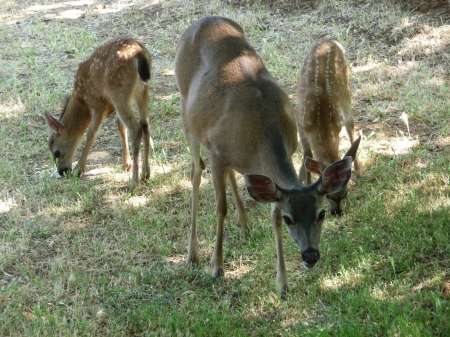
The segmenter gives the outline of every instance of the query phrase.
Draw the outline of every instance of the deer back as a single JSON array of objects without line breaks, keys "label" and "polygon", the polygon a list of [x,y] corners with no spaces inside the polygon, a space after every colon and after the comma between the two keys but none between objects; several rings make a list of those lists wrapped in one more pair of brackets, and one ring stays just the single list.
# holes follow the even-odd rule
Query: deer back
[{"label": "deer back", "polygon": [[343,48],[336,40],[325,40],[314,45],[304,61],[300,76],[298,89],[299,105],[299,111],[297,122],[300,132],[300,136],[308,138],[311,149],[316,159],[326,166],[340,159],[339,152],[339,136],[342,126],[341,112],[344,105],[351,105],[351,97],[348,85],[348,69]]},{"label": "deer back", "polygon": [[254,49],[247,41],[241,27],[231,20],[220,17],[207,17],[196,22],[187,29],[180,39],[175,64],[175,71],[182,98],[183,123],[187,134],[191,134],[209,149],[210,154],[219,157],[224,165],[241,173],[255,172],[273,177],[280,184],[290,186],[296,181],[296,175],[290,158],[297,146],[297,139],[295,122],[287,96],[269,73]]}]

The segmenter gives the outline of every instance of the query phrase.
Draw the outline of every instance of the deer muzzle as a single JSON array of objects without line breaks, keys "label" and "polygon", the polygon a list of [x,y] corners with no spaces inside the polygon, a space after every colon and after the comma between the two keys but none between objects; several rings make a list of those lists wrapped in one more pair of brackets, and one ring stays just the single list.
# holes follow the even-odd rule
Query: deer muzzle
[{"label": "deer muzzle", "polygon": [[302,254],[303,264],[306,269],[312,269],[319,260],[320,258],[320,254],[318,250],[312,248],[308,248],[306,251],[302,252]]},{"label": "deer muzzle", "polygon": [[70,170],[68,167],[64,167],[62,168],[58,168],[58,171],[59,175],[64,177],[69,173],[71,172],[71,168]]}]

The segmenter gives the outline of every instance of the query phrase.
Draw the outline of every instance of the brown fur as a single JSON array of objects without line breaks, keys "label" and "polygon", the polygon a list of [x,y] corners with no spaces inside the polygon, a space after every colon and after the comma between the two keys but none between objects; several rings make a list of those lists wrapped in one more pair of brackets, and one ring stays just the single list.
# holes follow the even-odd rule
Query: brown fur
[{"label": "brown fur", "polygon": [[[318,161],[313,167],[318,169],[312,171],[320,174],[324,168],[340,159],[339,150],[339,136],[343,121],[352,143],[356,142],[356,136],[351,109],[351,95],[348,83],[349,79],[348,68],[343,47],[335,40],[325,40],[314,45],[306,57],[301,72],[298,89],[299,111],[297,118],[297,124],[302,145],[304,159],[299,174],[302,181],[306,183],[311,183],[311,175],[307,168],[313,164],[308,163],[307,157],[314,158]],[[329,197],[331,211],[341,213],[340,202],[347,193],[346,188],[338,194]],[[355,151],[354,158],[356,176],[361,177],[361,167]]]},{"label": "brown fur", "polygon": [[249,45],[240,26],[231,20],[221,17],[214,16],[201,19],[191,25],[180,38],[175,61],[175,75],[181,95],[181,106],[184,129],[193,160],[191,206],[192,214],[187,263],[191,266],[199,265],[199,243],[197,233],[197,218],[200,180],[204,164],[200,156],[200,145],[206,147],[208,151],[216,198],[217,232],[215,249],[211,260],[214,276],[224,276],[223,250],[223,225],[227,213],[226,178],[230,181],[232,194],[238,213],[238,219],[243,236],[247,235],[247,215],[238,191],[234,171],[244,174],[248,191],[256,201],[272,203],[272,224],[274,229],[277,253],[277,280],[282,297],[286,293],[288,286],[282,246],[282,218],[289,222],[288,231],[302,252],[304,263],[309,268],[313,267],[319,258],[318,246],[323,218],[320,202],[325,193],[342,189],[348,181],[351,161],[345,159],[324,173],[323,180],[307,187],[300,185],[291,157],[298,146],[297,131],[288,98],[267,70],[254,48]]},{"label": "brown fur", "polygon": [[[116,111],[118,127],[122,142],[122,162],[123,170],[128,170],[133,166],[133,174],[132,178],[133,186],[139,187],[139,147],[142,138],[144,146],[144,162],[142,170],[142,178],[147,179],[151,173],[148,162],[149,152],[149,136],[148,115],[149,87],[147,82],[151,74],[151,56],[145,47],[136,40],[129,38],[120,38],[111,41],[95,50],[89,59],[79,65],[72,94],[68,99],[58,121],[46,113],[47,123],[54,132],[50,140],[50,150],[57,160],[58,171],[62,175],[72,169],[72,162],[83,135],[88,128],[86,144],[75,169],[79,174],[85,170],[88,155],[99,130],[107,115]],[[133,165],[129,153],[127,135],[129,130],[133,152]],[[139,121],[135,116],[132,110],[133,99],[137,103],[139,114]]]}]

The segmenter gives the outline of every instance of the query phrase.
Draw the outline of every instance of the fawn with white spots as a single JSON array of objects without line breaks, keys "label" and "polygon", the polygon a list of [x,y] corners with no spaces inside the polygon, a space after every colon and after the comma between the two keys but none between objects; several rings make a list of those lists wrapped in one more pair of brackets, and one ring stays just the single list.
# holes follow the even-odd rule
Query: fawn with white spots
[{"label": "fawn with white spots", "polygon": [[[302,183],[311,184],[311,173],[322,174],[326,167],[340,159],[339,152],[339,137],[343,121],[349,136],[352,146],[344,157],[350,156],[354,159],[356,176],[361,178],[361,167],[356,153],[361,139],[356,137],[351,109],[351,95],[348,83],[349,77],[347,64],[343,47],[339,42],[332,40],[327,40],[314,44],[305,60],[301,71],[298,88],[299,112],[297,116],[297,125],[303,150],[303,161],[299,173]],[[342,200],[347,196],[347,186],[340,191],[327,195],[331,213],[336,216],[342,214]],[[313,155],[318,160],[313,160]]]},{"label": "fawn with white spots", "polygon": [[[132,38],[120,38],[108,42],[94,51],[90,58],[79,65],[72,94],[68,99],[60,115],[59,120],[45,113],[48,125],[54,132],[50,138],[49,147],[57,166],[58,173],[63,176],[72,170],[72,164],[77,149],[87,128],[88,129],[85,147],[75,168],[76,174],[80,174],[85,170],[89,152],[102,124],[107,116],[115,111],[117,115],[117,124],[122,143],[122,168],[125,172],[132,167],[132,181],[133,187],[139,188],[140,144],[143,140],[143,156],[142,179],[148,179],[150,175],[149,160],[149,124],[148,117],[149,87],[148,82],[151,76],[151,69],[152,65],[150,53],[142,44]],[[139,119],[134,115],[132,107],[133,100],[137,104]],[[131,139],[133,163],[131,159],[128,144],[128,131]]]},{"label": "fawn with white spots", "polygon": [[318,249],[325,212],[320,205],[324,196],[342,190],[350,179],[352,159],[347,157],[329,166],[322,174],[318,181],[308,186],[301,185],[291,158],[298,145],[297,130],[292,109],[287,96],[268,71],[253,47],[248,43],[241,27],[236,23],[223,17],[214,16],[201,19],[193,24],[183,33],[178,44],[175,62],[175,76],[181,95],[181,107],[184,129],[192,158],[191,232],[189,240],[187,264],[194,267],[200,264],[197,225],[200,180],[205,164],[200,156],[200,145],[208,149],[210,169],[213,180],[216,200],[217,232],[215,249],[211,260],[214,277],[224,276],[223,241],[224,221],[227,213],[226,180],[230,181],[232,194],[238,214],[238,219],[243,236],[247,235],[247,215],[237,188],[234,171],[244,174],[247,189],[252,197],[259,202],[272,204],[271,220],[275,235],[277,258],[277,282],[282,298],[287,294],[288,280],[285,266],[282,243],[282,222],[286,223],[288,232],[302,253],[303,265],[307,268],[313,268],[320,258]]}]

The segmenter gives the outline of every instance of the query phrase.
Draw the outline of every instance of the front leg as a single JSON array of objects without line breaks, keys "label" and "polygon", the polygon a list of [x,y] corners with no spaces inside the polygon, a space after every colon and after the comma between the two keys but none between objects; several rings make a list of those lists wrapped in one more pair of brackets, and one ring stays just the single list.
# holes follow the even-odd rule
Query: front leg
[{"label": "front leg", "polygon": [[223,277],[224,275],[223,243],[223,237],[224,221],[227,214],[226,187],[226,178],[227,174],[220,166],[216,166],[213,162],[211,168],[215,192],[216,202],[216,213],[217,219],[216,238],[216,242],[214,252],[211,259],[211,263],[213,270],[213,277]]},{"label": "front leg", "polygon": [[201,174],[204,167],[204,163],[200,157],[200,146],[198,142],[192,137],[188,137],[188,139],[192,157],[192,170],[191,174],[192,192],[190,201],[191,211],[191,232],[189,240],[187,262],[188,267],[194,268],[198,267],[200,262],[199,253],[199,245],[197,227],[198,210],[199,196],[199,188],[201,180]]},{"label": "front leg", "polygon": [[97,136],[101,126],[103,123],[107,115],[106,110],[101,111],[99,110],[91,110],[91,117],[92,119],[89,126],[86,139],[86,143],[79,160],[75,168],[75,173],[80,174],[85,171],[87,163],[87,159],[90,151]]},{"label": "front leg", "polygon": [[272,203],[271,210],[271,220],[274,231],[277,256],[277,272],[276,281],[279,291],[281,299],[286,299],[287,294],[289,290],[288,282],[285,264],[284,257],[282,242],[282,215],[280,209],[276,203]]}]

